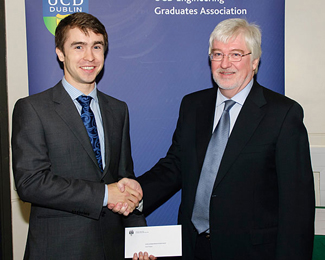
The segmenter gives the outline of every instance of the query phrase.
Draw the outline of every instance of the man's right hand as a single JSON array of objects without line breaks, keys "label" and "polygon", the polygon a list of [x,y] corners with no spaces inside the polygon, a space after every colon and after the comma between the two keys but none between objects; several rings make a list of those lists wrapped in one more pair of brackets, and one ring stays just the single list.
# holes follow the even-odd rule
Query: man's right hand
[{"label": "man's right hand", "polygon": [[134,210],[139,204],[139,202],[142,198],[142,192],[140,193],[136,190],[132,189],[129,187],[125,187],[125,191],[121,192],[117,185],[117,183],[112,183],[114,184],[109,184],[107,185],[108,189],[108,208],[112,210],[114,207],[114,212],[118,212],[126,216]]}]

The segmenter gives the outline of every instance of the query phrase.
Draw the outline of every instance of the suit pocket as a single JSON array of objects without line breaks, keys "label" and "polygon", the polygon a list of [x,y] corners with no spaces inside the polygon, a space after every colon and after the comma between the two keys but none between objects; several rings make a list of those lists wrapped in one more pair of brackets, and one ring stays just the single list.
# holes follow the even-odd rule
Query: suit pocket
[{"label": "suit pocket", "polygon": [[67,212],[60,211],[48,210],[48,212],[46,212],[38,213],[37,216],[38,219],[44,219],[67,218],[75,217],[77,215]]},{"label": "suit pocket", "polygon": [[257,229],[251,230],[250,233],[251,241],[253,245],[266,244],[271,243],[275,243],[277,236],[278,228],[276,227],[271,227],[273,228]]}]

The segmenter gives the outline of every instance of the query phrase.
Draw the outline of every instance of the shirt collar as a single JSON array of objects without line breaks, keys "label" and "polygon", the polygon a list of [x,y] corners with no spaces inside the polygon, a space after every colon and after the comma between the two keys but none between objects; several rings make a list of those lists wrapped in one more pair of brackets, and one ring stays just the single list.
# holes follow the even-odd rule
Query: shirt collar
[{"label": "shirt collar", "polygon": [[[254,79],[252,79],[247,85],[247,86],[234,96],[230,99],[241,105],[243,105],[253,85],[254,81]],[[223,95],[222,94],[219,88],[217,90],[217,94],[216,107],[217,107],[227,100],[230,100],[227,98]]]},{"label": "shirt collar", "polygon": [[[65,78],[66,77],[63,77],[62,82],[62,84],[64,88],[67,92],[71,98],[72,100],[76,100],[80,95],[86,95],[79,90],[74,87],[69,83],[67,81]],[[97,91],[97,85],[95,82],[95,86],[93,90],[88,96],[90,96],[97,102],[98,102]]]}]

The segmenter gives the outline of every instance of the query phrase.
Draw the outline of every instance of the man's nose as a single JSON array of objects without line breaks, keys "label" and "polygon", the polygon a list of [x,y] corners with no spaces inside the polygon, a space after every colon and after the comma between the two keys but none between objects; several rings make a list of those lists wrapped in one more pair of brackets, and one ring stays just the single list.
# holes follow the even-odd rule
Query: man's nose
[{"label": "man's nose", "polygon": [[229,61],[229,57],[228,55],[224,55],[222,60],[221,61],[220,66],[223,68],[229,68],[232,64],[233,63]]},{"label": "man's nose", "polygon": [[94,60],[94,56],[93,51],[92,49],[87,49],[84,56],[84,59],[88,61],[93,61]]}]

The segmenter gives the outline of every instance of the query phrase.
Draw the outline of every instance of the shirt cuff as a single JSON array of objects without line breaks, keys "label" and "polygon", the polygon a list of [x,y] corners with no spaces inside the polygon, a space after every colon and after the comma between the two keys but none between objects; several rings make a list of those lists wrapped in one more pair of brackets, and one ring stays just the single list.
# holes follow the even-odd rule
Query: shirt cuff
[{"label": "shirt cuff", "polygon": [[103,203],[103,207],[106,207],[108,202],[108,188],[106,184],[105,185],[105,193]]},{"label": "shirt cuff", "polygon": [[139,203],[139,205],[136,209],[141,212],[143,212],[143,201],[142,199]]}]

